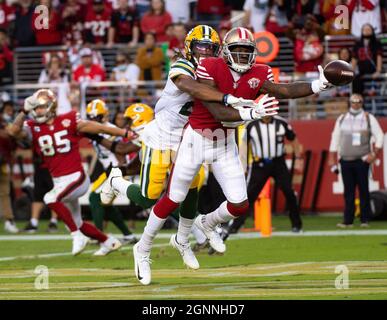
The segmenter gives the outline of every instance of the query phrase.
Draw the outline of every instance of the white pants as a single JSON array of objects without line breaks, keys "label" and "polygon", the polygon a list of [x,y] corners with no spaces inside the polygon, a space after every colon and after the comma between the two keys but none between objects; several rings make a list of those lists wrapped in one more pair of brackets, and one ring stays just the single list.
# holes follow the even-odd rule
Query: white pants
[{"label": "white pants", "polygon": [[82,226],[81,208],[79,202],[79,198],[85,194],[88,190],[90,183],[89,177],[82,171],[59,177],[53,177],[53,182],[54,186],[53,189],[46,193],[44,197],[44,201],[47,205],[51,203],[59,202],[63,202],[72,214],[74,221],[78,228]]},{"label": "white pants", "polygon": [[246,181],[242,164],[240,160],[234,134],[230,134],[225,138],[222,130],[214,133],[218,137],[217,141],[207,138],[195,131],[188,125],[184,132],[171,173],[167,193],[171,200],[178,203],[182,202],[185,198],[188,192],[191,183],[203,163],[210,164],[214,175],[220,185],[227,200],[231,203],[241,203],[247,199],[247,194]]}]

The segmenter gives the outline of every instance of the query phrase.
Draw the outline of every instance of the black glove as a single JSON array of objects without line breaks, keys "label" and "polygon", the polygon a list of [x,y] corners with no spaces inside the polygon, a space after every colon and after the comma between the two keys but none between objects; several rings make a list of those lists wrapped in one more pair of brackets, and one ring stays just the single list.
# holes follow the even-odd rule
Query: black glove
[{"label": "black glove", "polygon": [[103,139],[103,137],[101,135],[97,134],[92,134],[86,133],[85,136],[91,140],[94,141],[99,144]]}]

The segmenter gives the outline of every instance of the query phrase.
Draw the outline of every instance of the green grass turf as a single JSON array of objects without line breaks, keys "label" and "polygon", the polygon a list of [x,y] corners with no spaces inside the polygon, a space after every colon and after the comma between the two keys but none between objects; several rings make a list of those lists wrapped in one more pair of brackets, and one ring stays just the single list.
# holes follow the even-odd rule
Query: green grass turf
[{"label": "green grass turf", "polygon": [[[143,287],[134,277],[131,246],[126,246],[118,252],[114,252],[107,257],[93,257],[92,252],[97,249],[97,245],[88,245],[87,251],[76,257],[69,256],[72,241],[66,240],[23,241],[0,240],[0,299],[209,299],[387,299],[387,236],[371,235],[339,236],[316,236],[278,237],[251,239],[235,239],[227,242],[227,252],[223,255],[210,256],[204,251],[197,254],[201,267],[198,271],[186,270],[178,253],[168,245],[168,239],[158,239],[152,254],[152,285]],[[335,224],[340,221],[340,217],[304,217],[305,230],[335,230]],[[34,271],[37,265],[47,266],[49,271],[49,290],[37,290],[34,286],[35,276]],[[343,264],[349,268],[349,290],[339,290],[335,288],[335,267]],[[289,231],[288,217],[273,217],[273,226],[280,231]],[[386,229],[386,222],[374,222],[369,230]],[[143,222],[137,224],[136,232],[141,232]],[[12,260],[4,261],[4,257],[17,257]],[[117,232],[110,225],[108,231]],[[49,256],[58,253],[62,256]]]}]

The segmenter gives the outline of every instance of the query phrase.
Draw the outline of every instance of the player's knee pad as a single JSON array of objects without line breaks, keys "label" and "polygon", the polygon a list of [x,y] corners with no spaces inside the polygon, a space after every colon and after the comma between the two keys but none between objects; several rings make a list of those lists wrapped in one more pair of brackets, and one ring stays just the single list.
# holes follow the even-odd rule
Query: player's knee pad
[{"label": "player's knee pad", "polygon": [[244,201],[238,205],[228,202],[227,205],[227,209],[230,213],[232,215],[236,217],[241,216],[247,213],[249,206],[248,201]]}]

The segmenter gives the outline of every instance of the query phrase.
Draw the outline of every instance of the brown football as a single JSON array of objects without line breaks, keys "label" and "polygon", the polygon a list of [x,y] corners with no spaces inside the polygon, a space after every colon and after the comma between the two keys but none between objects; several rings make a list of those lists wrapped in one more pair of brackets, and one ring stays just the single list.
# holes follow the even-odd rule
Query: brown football
[{"label": "brown football", "polygon": [[336,86],[343,86],[348,84],[352,82],[354,78],[354,73],[353,69],[351,65],[345,61],[341,60],[334,60],[326,65],[324,69],[324,74],[327,80],[332,84]]}]

